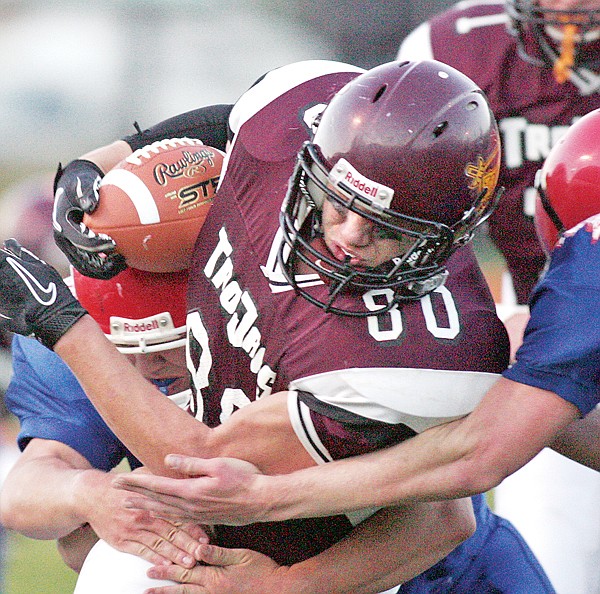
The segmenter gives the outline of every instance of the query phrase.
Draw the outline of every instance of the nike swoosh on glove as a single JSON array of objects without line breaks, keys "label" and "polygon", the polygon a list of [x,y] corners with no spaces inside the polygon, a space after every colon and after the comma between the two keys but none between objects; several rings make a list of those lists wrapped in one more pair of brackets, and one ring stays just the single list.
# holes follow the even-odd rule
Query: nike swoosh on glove
[{"label": "nike swoosh on glove", "polygon": [[48,348],[52,349],[58,340],[87,312],[73,295],[57,271],[18,243],[15,239],[8,239],[0,251],[0,327],[24,336],[33,335]]}]

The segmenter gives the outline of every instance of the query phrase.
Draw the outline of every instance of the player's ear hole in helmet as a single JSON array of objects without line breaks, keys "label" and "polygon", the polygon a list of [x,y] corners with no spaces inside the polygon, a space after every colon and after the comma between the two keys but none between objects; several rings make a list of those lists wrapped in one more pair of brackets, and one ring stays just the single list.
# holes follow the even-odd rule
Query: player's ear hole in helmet
[{"label": "player's ear hole in helmet", "polygon": [[128,268],[109,280],[98,280],[83,275],[72,268],[72,290],[82,305],[97,322],[107,337],[122,353],[129,354],[150,353],[163,351],[185,346],[186,342],[186,297],[188,278],[188,270],[169,273],[154,273]]},{"label": "player's ear hole in helmet", "polygon": [[583,70],[587,69],[596,72],[600,63],[597,44],[593,43],[600,40],[600,6],[593,8],[584,8],[570,7],[566,9],[561,7],[559,2],[542,6],[538,0],[506,0],[506,11],[509,17],[508,32],[516,38],[519,54],[526,61],[539,66],[548,66],[554,69],[554,74],[557,81],[563,83],[569,79],[572,71],[586,79]]},{"label": "player's ear hole in helmet", "polygon": [[[305,143],[299,153],[280,217],[283,239],[278,256],[285,277],[298,293],[316,305],[337,314],[362,316],[373,315],[373,311],[350,309],[341,305],[342,295],[378,290],[387,291],[390,297],[378,312],[387,311],[402,299],[418,299],[441,285],[447,276],[446,263],[452,253],[471,239],[474,231],[492,212],[500,195],[496,188],[500,163],[500,139],[496,123],[483,92],[467,77],[453,68],[436,61],[388,63],[363,73],[338,92],[324,111],[312,140]],[[337,259],[328,251],[322,239],[321,213],[324,200],[349,210],[372,222],[384,233],[401,241],[402,252],[382,265],[371,268],[358,268]],[[314,276],[304,274],[308,267],[329,285],[329,294],[324,300],[314,288]]]}]

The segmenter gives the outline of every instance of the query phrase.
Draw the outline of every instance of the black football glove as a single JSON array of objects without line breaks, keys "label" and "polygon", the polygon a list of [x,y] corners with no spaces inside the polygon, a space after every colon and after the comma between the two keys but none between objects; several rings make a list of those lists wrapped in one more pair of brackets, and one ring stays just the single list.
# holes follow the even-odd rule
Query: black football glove
[{"label": "black football glove", "polygon": [[97,208],[99,198],[98,187],[104,173],[91,161],[79,159],[69,163],[64,169],[59,165],[54,182],[54,194],[53,225],[55,242],[74,267],[84,275],[100,279],[109,279],[125,269],[126,265],[124,257],[115,251],[115,243],[108,235],[95,233],[83,224],[84,213],[91,213]]},{"label": "black football glove", "polygon": [[50,350],[74,323],[87,313],[70,291],[57,271],[23,247],[14,238],[4,241],[4,247],[0,251],[0,327],[25,336],[33,335]]}]

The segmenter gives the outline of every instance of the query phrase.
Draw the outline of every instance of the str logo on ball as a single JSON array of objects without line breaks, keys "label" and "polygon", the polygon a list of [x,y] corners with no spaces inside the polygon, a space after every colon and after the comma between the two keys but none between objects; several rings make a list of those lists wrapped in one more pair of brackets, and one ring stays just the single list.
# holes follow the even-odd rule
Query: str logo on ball
[{"label": "str logo on ball", "polygon": [[179,200],[178,212],[182,213],[188,210],[211,203],[220,179],[219,175],[206,179],[206,172],[215,169],[215,163],[221,160],[222,156],[213,149],[204,148],[197,151],[183,151],[181,159],[171,163],[162,162],[155,166],[154,177],[157,183],[162,186],[169,186],[169,180],[184,177],[196,182],[189,185],[166,193],[165,198]]}]

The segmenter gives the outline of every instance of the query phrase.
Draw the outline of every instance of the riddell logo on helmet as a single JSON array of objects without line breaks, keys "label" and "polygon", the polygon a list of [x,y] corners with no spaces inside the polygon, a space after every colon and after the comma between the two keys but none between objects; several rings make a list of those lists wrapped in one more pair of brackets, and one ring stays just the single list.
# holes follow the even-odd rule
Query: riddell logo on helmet
[{"label": "riddell logo on helmet", "polygon": [[343,192],[347,195],[350,188],[356,193],[381,207],[389,208],[394,193],[392,189],[371,180],[356,170],[349,162],[342,158],[337,163],[330,172],[329,177],[330,181]]},{"label": "riddell logo on helmet", "polygon": [[367,181],[359,179],[353,177],[351,172],[347,172],[344,181],[355,188],[357,190],[368,196],[376,197],[378,188],[375,186],[369,186]]},{"label": "riddell logo on helmet", "polygon": [[147,332],[160,329],[159,324],[157,320],[153,320],[148,322],[138,322],[134,324],[127,322],[123,322],[123,331],[129,333],[136,333]]}]

